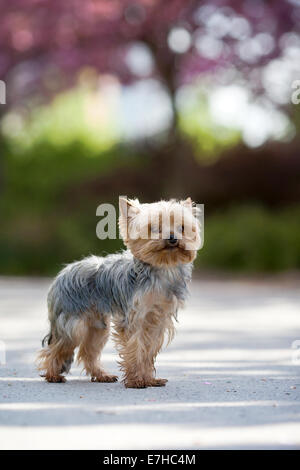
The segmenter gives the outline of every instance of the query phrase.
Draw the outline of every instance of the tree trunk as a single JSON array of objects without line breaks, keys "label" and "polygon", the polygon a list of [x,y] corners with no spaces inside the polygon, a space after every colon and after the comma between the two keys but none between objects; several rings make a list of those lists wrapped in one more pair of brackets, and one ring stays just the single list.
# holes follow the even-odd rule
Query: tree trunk
[{"label": "tree trunk", "polygon": [[150,39],[145,41],[146,45],[151,49],[160,79],[169,97],[172,109],[172,118],[166,140],[160,148],[154,150],[153,157],[155,166],[158,173],[162,172],[163,181],[162,196],[167,198],[172,197],[180,198],[188,195],[189,179],[188,175],[199,170],[199,166],[194,157],[194,153],[192,147],[182,134],[179,127],[179,117],[175,99],[177,90],[176,75],[176,61],[178,58],[174,53],[166,54],[162,53],[161,49],[157,47],[157,43],[152,43]]}]

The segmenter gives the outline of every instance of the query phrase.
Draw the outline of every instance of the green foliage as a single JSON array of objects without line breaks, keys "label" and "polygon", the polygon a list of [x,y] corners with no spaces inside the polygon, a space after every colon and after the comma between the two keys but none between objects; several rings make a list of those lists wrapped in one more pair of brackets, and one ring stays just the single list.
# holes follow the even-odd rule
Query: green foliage
[{"label": "green foliage", "polygon": [[97,182],[98,175],[108,174],[116,168],[121,172],[124,165],[136,165],[136,155],[130,155],[124,148],[116,147],[91,155],[92,150],[81,141],[74,141],[67,146],[55,146],[49,142],[38,142],[29,149],[25,149],[21,154],[17,153],[7,144],[2,146],[3,185],[1,189],[0,208],[1,219],[0,240],[0,274],[29,275],[54,274],[62,264],[91,253],[104,253],[120,249],[123,243],[119,240],[111,240],[99,241],[96,236],[96,225],[99,220],[96,216],[96,209],[105,196],[105,202],[117,203],[110,194],[99,197],[95,191],[90,194],[87,188],[91,181]]},{"label": "green foliage", "polygon": [[[90,195],[87,188],[91,182],[96,182],[99,175],[103,176],[117,169],[121,172],[123,167],[137,164],[137,157],[126,149],[116,144],[116,134],[114,129],[109,126],[109,118],[103,120],[96,128],[87,110],[93,96],[85,91],[76,89],[57,96],[51,105],[35,109],[28,119],[24,121],[20,110],[11,112],[2,120],[1,153],[1,174],[2,172],[0,207],[1,220],[0,239],[0,274],[54,274],[60,265],[93,252],[98,254],[114,251],[121,248],[122,244],[120,240],[99,241],[96,236],[96,208],[102,201],[95,191]],[[110,193],[105,197],[106,201],[115,203]]]},{"label": "green foliage", "polygon": [[[1,185],[0,212],[1,218],[0,241],[0,274],[29,275],[51,275],[57,272],[61,265],[92,253],[100,255],[122,249],[122,240],[98,240],[96,236],[96,207],[103,202],[111,202],[117,207],[117,194],[101,192],[101,198],[97,193],[97,179],[114,172],[120,175],[123,167],[143,165],[143,159],[132,150],[116,144],[114,132],[109,132],[104,123],[99,134],[82,120],[84,99],[82,95],[69,92],[64,98],[58,97],[50,107],[37,110],[28,125],[23,123],[17,135],[10,134],[18,123],[18,117],[13,115],[4,119],[2,128],[7,135],[1,142]],[[238,206],[205,218],[205,244],[197,259],[197,266],[202,268],[225,269],[240,271],[271,271],[300,268],[300,208],[296,207],[275,212],[258,206]],[[223,134],[212,128],[204,103],[192,112],[180,115],[180,126],[185,135],[192,140],[199,152],[207,151],[212,159],[226,145],[233,145],[237,136],[233,134]]]},{"label": "green foliage", "polygon": [[[68,198],[68,189],[75,187],[103,165],[102,159],[115,159],[114,155],[101,155],[94,159],[87,158],[83,150],[77,147],[77,172],[73,167],[73,152],[71,147],[69,153],[61,155],[56,152],[54,158],[55,162],[66,158],[64,178],[57,185],[57,174],[50,172],[54,161],[35,157],[21,162],[14,169],[10,168],[8,183],[0,203],[2,221],[0,235],[0,273],[19,275],[52,275],[65,263],[81,258],[91,253],[104,254],[117,251],[123,247],[121,240],[98,240],[96,236],[96,225],[99,220],[96,216],[96,206],[102,202],[96,195],[82,195],[74,201]],[[300,206],[274,211],[258,206],[237,206],[208,216],[205,220],[205,237],[204,246],[198,256],[196,265],[200,268],[255,272],[268,272],[292,269],[300,269]],[[107,195],[106,201],[113,202],[117,208],[117,201]],[[67,166],[67,155],[69,155],[69,163]]]},{"label": "green foliage", "polygon": [[86,88],[78,86],[68,91],[57,95],[49,105],[33,107],[30,113],[26,112],[26,120],[22,108],[11,111],[3,118],[2,129],[8,137],[16,153],[22,155],[26,151],[37,145],[42,146],[46,143],[54,147],[67,147],[76,141],[81,142],[89,151],[89,156],[97,155],[101,151],[106,151],[114,145],[119,137],[111,111],[100,96]]},{"label": "green foliage", "polygon": [[205,221],[205,237],[204,246],[197,259],[197,266],[203,268],[227,269],[235,271],[268,272],[300,268],[300,206],[274,211],[258,206],[237,206],[210,216]]},{"label": "green foliage", "polygon": [[181,131],[189,140],[193,145],[195,156],[203,162],[212,163],[217,159],[222,151],[228,147],[232,147],[239,143],[241,138],[239,131],[218,125],[214,122],[210,113],[206,95],[199,87],[192,90],[192,99],[188,95],[186,100],[180,109],[179,124]]}]

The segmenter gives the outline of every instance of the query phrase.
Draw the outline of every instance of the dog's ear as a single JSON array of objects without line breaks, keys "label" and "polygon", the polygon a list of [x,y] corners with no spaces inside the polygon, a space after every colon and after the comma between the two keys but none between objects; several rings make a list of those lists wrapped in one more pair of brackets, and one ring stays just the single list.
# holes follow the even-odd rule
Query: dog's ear
[{"label": "dog's ear", "polygon": [[126,197],[120,196],[119,199],[119,204],[120,216],[124,217],[126,219],[135,216],[140,210],[140,205],[138,199],[133,200],[129,199],[129,201]]},{"label": "dog's ear", "polygon": [[201,211],[201,209],[194,203],[190,197],[189,196],[186,200],[182,201],[181,200],[181,205],[182,205],[191,211],[194,217],[199,218]]},{"label": "dog's ear", "polygon": [[181,200],[181,204],[185,207],[190,208],[188,209],[192,209],[193,203],[192,204],[192,200],[189,196],[186,200],[182,201]]}]

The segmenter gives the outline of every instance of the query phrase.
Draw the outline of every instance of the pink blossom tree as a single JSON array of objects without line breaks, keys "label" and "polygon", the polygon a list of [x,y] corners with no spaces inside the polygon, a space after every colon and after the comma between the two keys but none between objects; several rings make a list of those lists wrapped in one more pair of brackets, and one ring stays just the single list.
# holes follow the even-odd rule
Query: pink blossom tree
[{"label": "pink blossom tree", "polygon": [[157,77],[166,88],[173,104],[175,127],[176,123],[176,111],[174,99],[177,88],[184,82],[191,81],[200,74],[209,71],[216,74],[228,66],[234,67],[251,79],[251,71],[281,53],[283,35],[287,32],[296,32],[300,22],[300,4],[294,0],[214,0],[210,1],[180,0],[70,0],[66,2],[59,0],[11,0],[0,4],[1,27],[0,32],[0,78],[7,83],[8,105],[18,102],[24,97],[38,92],[47,96],[73,83],[77,72],[84,66],[91,66],[100,73],[113,73],[123,82],[146,78],[134,72],[128,65],[128,52],[135,43],[142,45],[151,53],[153,66],[147,74]]}]

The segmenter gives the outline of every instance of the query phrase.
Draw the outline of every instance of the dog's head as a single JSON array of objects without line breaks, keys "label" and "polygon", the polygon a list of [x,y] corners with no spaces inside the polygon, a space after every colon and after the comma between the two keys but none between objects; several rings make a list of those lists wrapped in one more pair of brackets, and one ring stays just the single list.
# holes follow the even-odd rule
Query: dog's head
[{"label": "dog's head", "polygon": [[140,204],[138,200],[128,200],[125,198],[119,198],[120,211],[119,226],[121,235],[126,245],[131,251],[135,257],[144,262],[156,266],[173,266],[179,264],[192,262],[195,258],[198,250],[201,246],[200,228],[199,221],[197,217],[197,209],[189,197],[186,201],[162,201],[149,204]]}]

